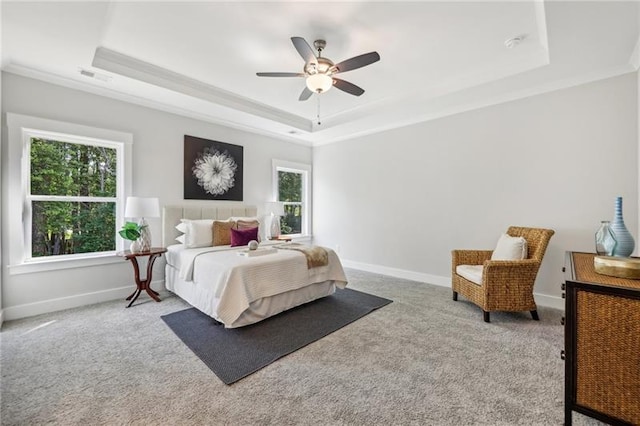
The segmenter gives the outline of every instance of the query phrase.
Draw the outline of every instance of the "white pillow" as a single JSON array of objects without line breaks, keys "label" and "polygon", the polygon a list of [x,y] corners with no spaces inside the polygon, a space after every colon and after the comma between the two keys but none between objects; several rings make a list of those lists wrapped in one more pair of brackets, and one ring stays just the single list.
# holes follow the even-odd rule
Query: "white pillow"
[{"label": "white pillow", "polygon": [[185,234],[183,234],[174,239],[183,244],[185,244],[186,238]]},{"label": "white pillow", "polygon": [[527,258],[527,241],[522,237],[512,237],[507,234],[503,234],[499,239],[496,248],[492,253],[491,260],[521,260]]},{"label": "white pillow", "polygon": [[183,233],[183,234],[187,232],[188,230],[187,224],[183,222],[182,222],[175,227],[179,232]]},{"label": "white pillow", "polygon": [[194,248],[212,246],[213,242],[213,230],[212,232],[213,219],[192,220],[186,219],[181,219],[182,223],[176,227],[179,230],[180,225],[184,225],[185,232],[184,233],[184,243],[187,248]]}]

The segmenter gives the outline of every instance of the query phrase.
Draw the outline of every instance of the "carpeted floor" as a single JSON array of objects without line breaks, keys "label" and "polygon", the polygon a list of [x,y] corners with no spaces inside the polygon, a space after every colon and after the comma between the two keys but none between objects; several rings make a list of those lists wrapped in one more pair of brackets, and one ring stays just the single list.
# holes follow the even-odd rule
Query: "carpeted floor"
[{"label": "carpeted floor", "polygon": [[[563,420],[563,363],[558,356],[563,345],[559,311],[539,308],[541,322],[532,321],[528,313],[492,313],[490,325],[483,322],[480,310],[466,301],[452,302],[449,289],[347,269],[350,287],[390,299],[395,302],[281,359],[231,386],[224,385],[167,327],[159,316],[189,307],[178,298],[164,296],[161,304],[149,301],[126,310],[122,300],[5,323],[0,334],[1,400],[1,424],[173,424],[235,425],[239,424],[414,425],[561,425]],[[600,424],[576,414],[574,425]]]}]

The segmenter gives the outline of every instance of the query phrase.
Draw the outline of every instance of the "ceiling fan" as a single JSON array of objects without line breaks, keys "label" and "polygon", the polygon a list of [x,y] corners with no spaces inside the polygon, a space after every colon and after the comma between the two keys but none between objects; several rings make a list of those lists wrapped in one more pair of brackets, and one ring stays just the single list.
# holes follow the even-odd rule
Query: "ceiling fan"
[{"label": "ceiling fan", "polygon": [[358,86],[344,80],[333,77],[336,74],[353,70],[369,65],[380,60],[379,54],[375,51],[354,57],[335,64],[329,59],[320,55],[326,46],[326,40],[315,40],[313,44],[318,53],[317,56],[303,37],[291,37],[291,41],[300,55],[305,61],[302,73],[288,72],[258,72],[256,76],[263,77],[302,77],[306,78],[306,86],[299,97],[299,101],[305,101],[314,93],[323,93],[329,90],[333,86],[345,92],[355,96],[359,96],[363,94],[365,90]]}]

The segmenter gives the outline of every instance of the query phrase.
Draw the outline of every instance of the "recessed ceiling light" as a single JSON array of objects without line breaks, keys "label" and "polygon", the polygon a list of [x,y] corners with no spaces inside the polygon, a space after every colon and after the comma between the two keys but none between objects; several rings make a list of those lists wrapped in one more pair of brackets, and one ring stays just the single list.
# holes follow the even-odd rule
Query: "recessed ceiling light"
[{"label": "recessed ceiling light", "polygon": [[504,43],[507,48],[513,48],[519,45],[526,38],[526,34],[522,34],[511,38],[506,40],[505,41]]},{"label": "recessed ceiling light", "polygon": [[79,67],[79,71],[81,75],[89,78],[93,78],[103,82],[110,82],[112,79],[112,77],[108,75],[85,69]]}]

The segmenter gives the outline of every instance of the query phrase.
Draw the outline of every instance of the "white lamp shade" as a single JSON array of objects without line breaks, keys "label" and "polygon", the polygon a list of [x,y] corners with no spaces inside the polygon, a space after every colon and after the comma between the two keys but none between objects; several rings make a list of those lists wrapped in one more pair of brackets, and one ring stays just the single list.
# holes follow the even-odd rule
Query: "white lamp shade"
[{"label": "white lamp shade", "polygon": [[267,202],[266,204],[266,208],[267,212],[276,216],[282,216],[285,214],[284,209],[284,204],[281,202]]},{"label": "white lamp shade", "polygon": [[152,217],[160,217],[159,201],[158,198],[146,198],[129,196],[131,197],[127,197],[125,211],[125,217],[133,218]]},{"label": "white lamp shade", "polygon": [[325,74],[319,74],[314,74],[309,76],[306,80],[306,84],[309,89],[315,93],[322,93],[328,91],[332,87],[333,83],[333,79],[329,76]]}]

